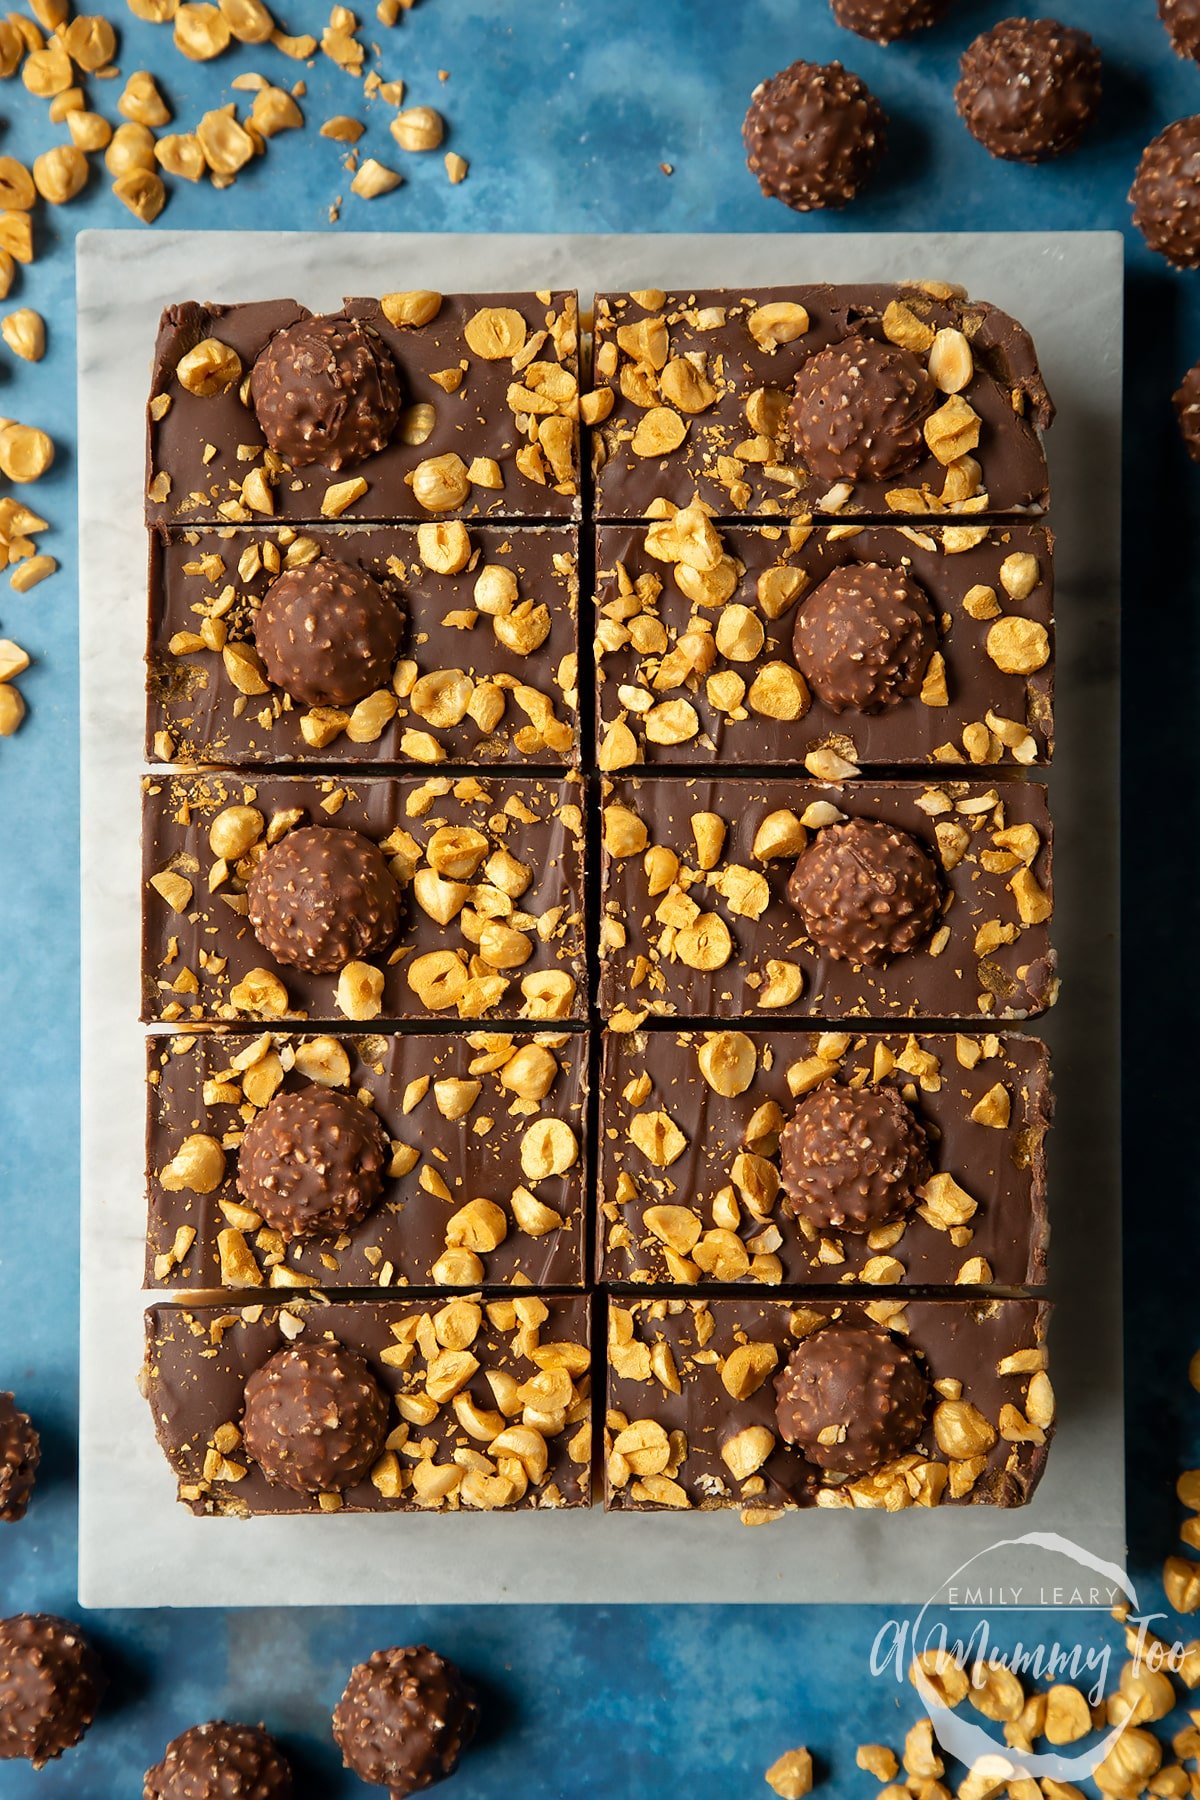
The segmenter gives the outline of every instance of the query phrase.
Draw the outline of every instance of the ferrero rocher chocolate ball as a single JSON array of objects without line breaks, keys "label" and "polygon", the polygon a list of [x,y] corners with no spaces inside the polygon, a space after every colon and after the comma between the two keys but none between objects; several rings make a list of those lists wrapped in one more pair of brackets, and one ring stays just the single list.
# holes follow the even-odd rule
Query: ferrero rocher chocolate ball
[{"label": "ferrero rocher chocolate ball", "polygon": [[874,564],[847,564],[828,575],[804,600],[793,630],[794,659],[814,694],[835,713],[852,710],[871,714],[918,694],[931,657],[939,644],[936,616],[922,588],[905,570]]},{"label": "ferrero rocher chocolate ball", "polygon": [[764,193],[799,211],[841,207],[851,201],[876,168],[885,148],[886,119],[881,106],[860,78],[836,62],[826,65],[798,61],[755,88],[742,130],[749,165]]},{"label": "ferrero rocher chocolate ball", "polygon": [[942,891],[939,871],[925,847],[906,831],[880,821],[853,819],[824,828],[801,852],[788,883],[788,900],[798,911],[811,941],[838,959],[877,967],[913,950],[927,936],[939,912]]},{"label": "ferrero rocher chocolate ball", "polygon": [[872,338],[856,336],[815,352],[802,363],[796,375],[789,417],[790,435],[799,455],[817,478],[829,481],[890,478],[911,467],[924,452],[922,426],[937,400],[937,388],[923,363],[907,349]]},{"label": "ferrero rocher chocolate ball", "polygon": [[0,1522],[17,1522],[24,1517],[33,1492],[41,1455],[39,1435],[28,1415],[18,1409],[12,1392],[0,1392]]},{"label": "ferrero rocher chocolate ball", "polygon": [[400,918],[401,892],[382,852],[373,841],[350,829],[310,825],[295,829],[267,850],[247,886],[249,918],[257,939],[278,963],[318,973],[336,972],[349,963],[385,948],[396,935]]},{"label": "ferrero rocher chocolate ball", "polygon": [[1099,106],[1101,87],[1101,57],[1089,34],[1048,19],[1009,18],[977,37],[963,55],[955,97],[959,112],[972,135],[996,158],[1032,163],[1059,155],[1075,147]]},{"label": "ferrero rocher chocolate ball", "polygon": [[1178,268],[1200,267],[1200,114],[1173,122],[1148,145],[1141,158],[1128,198],[1133,206],[1133,221],[1150,247]]},{"label": "ferrero rocher chocolate ball", "polygon": [[305,1494],[339,1492],[363,1480],[381,1453],[388,1428],[389,1400],[362,1356],[334,1341],[316,1339],[280,1349],[246,1381],[243,1438],[247,1450],[271,1482]]},{"label": "ferrero rocher chocolate ball", "polygon": [[94,1720],[103,1687],[103,1677],[97,1657],[77,1627],[61,1618],[43,1614],[25,1614],[0,1621],[0,1760],[24,1759],[39,1768],[79,1743]]},{"label": "ferrero rocher chocolate ball", "polygon": [[361,1221],[379,1200],[390,1155],[390,1143],[375,1113],[352,1095],[312,1084],[297,1091],[277,1093],[246,1129],[238,1157],[237,1187],[245,1202],[286,1239],[335,1234]]},{"label": "ferrero rocher chocolate ball", "polygon": [[170,1743],[161,1762],[145,1774],[142,1800],[293,1800],[292,1770],[272,1738],[261,1728],[216,1721],[189,1728]]},{"label": "ferrero rocher chocolate ball", "polygon": [[906,1451],[922,1431],[930,1396],[930,1383],[913,1353],[884,1330],[833,1322],[802,1340],[775,1381],[777,1422],[782,1436],[819,1468],[853,1477],[869,1473]]},{"label": "ferrero rocher chocolate ball", "polygon": [[333,1716],[333,1730],[347,1766],[364,1782],[388,1787],[392,1800],[400,1800],[437,1784],[454,1772],[461,1754],[474,1735],[478,1721],[478,1702],[457,1667],[426,1646],[381,1650],[354,1668]]},{"label": "ferrero rocher chocolate ball", "polygon": [[395,427],[402,402],[399,377],[391,352],[368,325],[343,315],[309,316],[276,332],[254,362],[249,390],[258,422],[270,448],[293,469],[319,463],[335,472],[358,464],[387,444]]},{"label": "ferrero rocher chocolate ball", "polygon": [[296,700],[310,706],[351,704],[388,685],[403,630],[403,617],[396,602],[365,570],[323,554],[306,565],[284,571],[268,589],[254,617],[254,639],[269,680]]},{"label": "ferrero rocher chocolate ball", "polygon": [[869,39],[885,44],[936,24],[948,10],[951,0],[831,0],[833,15],[839,25]]},{"label": "ferrero rocher chocolate ball", "polygon": [[1174,397],[1181,435],[1189,455],[1195,461],[1200,462],[1200,363],[1188,371]]},{"label": "ferrero rocher chocolate ball", "polygon": [[1158,11],[1176,52],[1181,56],[1200,61],[1200,0],[1158,0]]},{"label": "ferrero rocher chocolate ball", "polygon": [[917,1190],[930,1175],[928,1134],[916,1113],[895,1088],[887,1086],[856,1089],[828,1081],[803,1098],[780,1136],[780,1170],[786,1215],[807,1220],[818,1228],[863,1233],[902,1220],[917,1202]]}]

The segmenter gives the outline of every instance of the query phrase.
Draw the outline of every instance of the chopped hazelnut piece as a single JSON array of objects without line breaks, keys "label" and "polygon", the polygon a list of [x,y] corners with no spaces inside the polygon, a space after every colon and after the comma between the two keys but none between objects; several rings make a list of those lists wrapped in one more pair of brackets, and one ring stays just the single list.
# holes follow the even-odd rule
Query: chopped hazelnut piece
[{"label": "chopped hazelnut piece", "polygon": [[159,216],[166,201],[166,190],[158,174],[142,169],[132,169],[113,182],[113,193],[143,223],[150,224]]},{"label": "chopped hazelnut piece", "polygon": [[81,192],[88,179],[89,165],[83,151],[73,144],[57,146],[35,158],[33,165],[33,179],[38,191],[45,200],[54,205],[65,204]]},{"label": "chopped hazelnut piece", "polygon": [[765,1782],[781,1800],[802,1800],[811,1792],[813,1784],[813,1767],[811,1755],[806,1748],[797,1748],[786,1752],[774,1762],[764,1775]]},{"label": "chopped hazelnut piece", "polygon": [[369,199],[391,192],[402,184],[404,179],[398,172],[372,158],[366,158],[356,172],[350,184],[351,190],[358,197]]},{"label": "chopped hazelnut piece", "polygon": [[0,327],[5,342],[14,354],[27,361],[36,362],[41,360],[45,352],[45,326],[41,315],[31,309],[24,308],[4,317]]},{"label": "chopped hazelnut piece", "polygon": [[242,363],[236,351],[215,338],[206,338],[185,353],[176,366],[176,378],[187,391],[199,397],[209,397],[223,392],[241,379]]},{"label": "chopped hazelnut piece", "polygon": [[435,150],[443,140],[445,128],[443,119],[435,109],[422,105],[405,109],[397,114],[390,126],[391,133],[398,145],[408,152],[425,152]]}]

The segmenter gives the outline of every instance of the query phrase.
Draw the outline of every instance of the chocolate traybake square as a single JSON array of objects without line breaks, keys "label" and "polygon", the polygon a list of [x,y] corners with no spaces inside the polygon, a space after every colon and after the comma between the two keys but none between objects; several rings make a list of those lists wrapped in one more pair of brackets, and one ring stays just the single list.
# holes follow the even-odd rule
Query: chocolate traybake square
[{"label": "chocolate traybake square", "polygon": [[580,1032],[488,1029],[412,1030],[403,1034],[356,1034],[199,1032],[148,1039],[147,1156],[149,1211],[146,1284],[171,1289],[330,1287],[367,1290],[491,1285],[582,1286],[585,1271],[587,1040]]},{"label": "chocolate traybake square", "polygon": [[491,777],[485,774],[418,778],[356,777],[188,775],[144,777],[144,1017],[174,1023],[233,1022],[522,1019],[539,1024],[584,1017],[587,995],[583,918],[583,794],[578,778]]},{"label": "chocolate traybake square", "polygon": [[1049,761],[1053,746],[1053,569],[1051,533],[1027,525],[832,526],[794,520],[782,525],[717,525],[694,503],[650,525],[602,526],[596,532],[597,754],[600,769],[613,774],[637,765],[693,768],[700,764],[788,766],[818,775],[853,773],[859,766],[1034,764]]},{"label": "chocolate traybake square", "polygon": [[[143,1384],[160,1444],[178,1479],[179,1499],[200,1514],[250,1515],[340,1511],[359,1512],[555,1509],[591,1504],[590,1303],[586,1295],[543,1297],[531,1291],[508,1298],[455,1297],[432,1303],[396,1297],[315,1306],[303,1300],[231,1307],[157,1305],[147,1311]],[[335,1426],[297,1437],[286,1429],[289,1413],[335,1402]]]},{"label": "chocolate traybake square", "polygon": [[249,765],[311,762],[435,767],[440,764],[569,765],[578,761],[578,540],[575,528],[501,527],[451,520],[406,526],[214,527],[156,531],[151,538],[146,755],[151,762]]},{"label": "chocolate traybake square", "polygon": [[601,414],[591,440],[595,519],[653,518],[658,501],[684,506],[697,497],[723,519],[835,514],[868,518],[997,515],[1043,511],[1049,498],[1042,434],[1055,415],[1028,332],[1006,313],[943,282],[599,294],[595,302],[594,373]]},{"label": "chocolate traybake square", "polygon": [[816,1506],[892,1511],[952,1504],[1014,1506],[1026,1503],[1043,1473],[1055,1416],[1055,1399],[1046,1367],[1045,1337],[1050,1308],[1036,1300],[766,1299],[748,1295],[708,1299],[675,1298],[612,1303],[609,1310],[605,1448],[606,1506],[611,1510],[744,1508],[752,1520],[778,1510]]},{"label": "chocolate traybake square", "polygon": [[1012,1033],[880,1033],[838,1029],[800,1031],[756,1026],[606,1034],[600,1082],[598,1245],[600,1276],[609,1283],[646,1286],[754,1283],[770,1287],[1037,1287],[1045,1281],[1049,1233],[1044,1142],[1052,1115],[1048,1052],[1039,1040]]},{"label": "chocolate traybake square", "polygon": [[601,1010],[606,1015],[717,1018],[804,1016],[829,1020],[1020,1019],[1044,1010],[1056,996],[1055,956],[1050,944],[1052,839],[1045,789],[1037,784],[939,781],[817,783],[776,776],[756,778],[715,775],[696,778],[639,777],[607,783],[603,812],[601,890]]},{"label": "chocolate traybake square", "polygon": [[424,290],[346,301],[340,314],[315,315],[291,299],[226,306],[183,302],[163,313],[156,347],[148,412],[147,521],[151,525],[352,519],[358,522],[418,521],[434,517],[571,520],[579,514],[579,341],[577,297],[573,292],[448,296]]}]

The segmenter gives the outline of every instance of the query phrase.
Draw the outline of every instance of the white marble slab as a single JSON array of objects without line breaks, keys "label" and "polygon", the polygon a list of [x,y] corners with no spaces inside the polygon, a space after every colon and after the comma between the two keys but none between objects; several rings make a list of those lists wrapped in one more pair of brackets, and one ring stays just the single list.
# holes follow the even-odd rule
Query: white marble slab
[{"label": "white marble slab", "polygon": [[[1124,1557],[1119,1173],[1117,679],[1122,252],[1118,234],[571,237],[90,232],[78,237],[82,724],[82,1365],[80,1599],[88,1606],[604,1601],[923,1601],[964,1559],[1029,1529],[1062,1533],[1111,1563]],[[560,286],[628,288],[916,278],[948,278],[1010,310],[1033,331],[1060,414],[1050,440],[1058,547],[1059,757],[1053,771],[1063,998],[1046,1031],[1055,1046],[1059,1120],[1052,1144],[1053,1269],[1058,1309],[1052,1359],[1062,1421],[1045,1482],[1025,1513],[962,1509],[897,1515],[807,1513],[747,1531],[734,1515],[606,1517],[590,1513],[197,1520],[180,1507],[135,1382],[141,1354],[143,1196],[142,1043],[138,1007],[138,818],[146,550],[142,524],[143,404],[156,322],[163,305],[182,298],[231,301],[286,295],[329,309],[347,292]],[[1034,1548],[1017,1542],[988,1559],[988,1581],[1011,1584],[1036,1576]]]}]

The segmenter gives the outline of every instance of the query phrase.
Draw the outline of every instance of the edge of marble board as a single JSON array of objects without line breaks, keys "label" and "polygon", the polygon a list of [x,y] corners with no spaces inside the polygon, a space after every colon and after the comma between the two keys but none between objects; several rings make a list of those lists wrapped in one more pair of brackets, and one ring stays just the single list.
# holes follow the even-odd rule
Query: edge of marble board
[{"label": "edge of marble board", "polygon": [[[1090,1295],[1120,1320],[1116,1105],[1103,1107],[1110,1129],[1055,1142],[1051,1167],[1079,1194],[1100,1195],[1103,1229],[1086,1243],[1061,1192],[1052,1195],[1060,1244],[1081,1240],[1072,1280],[1059,1279],[1053,1366],[1073,1407],[1032,1507],[1010,1515],[956,1509],[884,1519],[868,1514],[790,1516],[764,1531],[746,1532],[734,1515],[610,1517],[595,1511],[537,1515],[198,1521],[180,1507],[134,1382],[141,1346],[143,1200],[141,1166],[142,1035],[126,997],[136,990],[136,770],[141,768],[142,611],[128,601],[144,584],[145,550],[140,508],[125,497],[141,490],[141,403],[152,323],[162,304],[197,288],[191,272],[202,264],[204,298],[266,297],[287,288],[318,306],[392,282],[398,263],[412,282],[443,287],[567,285],[636,285],[653,279],[729,285],[728,268],[753,266],[761,283],[812,280],[817,263],[833,280],[896,279],[941,265],[1028,320],[1028,293],[1066,274],[1075,305],[1073,359],[1107,398],[1103,420],[1063,414],[1049,440],[1065,601],[1088,607],[1089,633],[1060,627],[1060,734],[1075,744],[1052,771],[1069,925],[1059,925],[1070,984],[1046,1031],[1067,1067],[1067,1117],[1082,1097],[1071,1092],[1074,1067],[1113,1102],[1117,1080],[1114,858],[1087,865],[1098,822],[1115,819],[1115,735],[1098,744],[1089,721],[1114,718],[1120,364],[1120,234],[794,234],[705,237],[343,235],[331,274],[326,233],[155,233],[129,260],[130,232],[88,231],[79,238],[80,426],[84,1209],[83,1214],[80,1595],[87,1605],[540,1601],[919,1601],[950,1567],[1011,1531],[1060,1527],[1114,1562],[1124,1554],[1119,1329],[1105,1333],[1097,1395],[1095,1350],[1086,1337]],[[1031,1552],[1011,1545],[993,1564],[1006,1582],[1029,1578]],[[1096,479],[1110,502],[1095,530]],[[413,1555],[394,1568],[395,1531]],[[286,1584],[262,1568],[288,1569]]]}]

